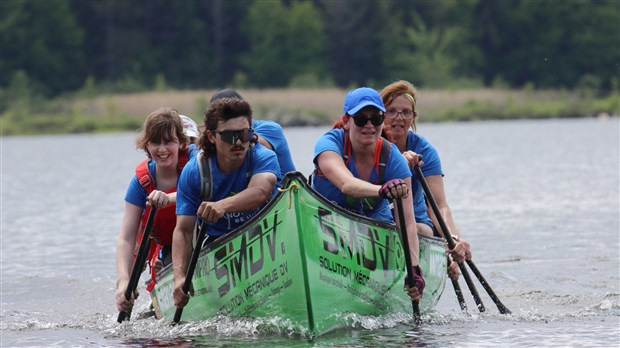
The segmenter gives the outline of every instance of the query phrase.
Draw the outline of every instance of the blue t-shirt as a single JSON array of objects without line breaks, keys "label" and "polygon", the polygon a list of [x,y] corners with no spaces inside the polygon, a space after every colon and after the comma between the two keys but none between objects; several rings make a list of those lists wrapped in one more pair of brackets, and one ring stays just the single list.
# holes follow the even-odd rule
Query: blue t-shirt
[{"label": "blue t-shirt", "polygon": [[[242,165],[236,170],[230,173],[223,173],[219,170],[215,156],[210,156],[213,185],[213,193],[211,201],[216,202],[247,189],[251,176],[261,173],[274,173],[280,180],[280,168],[275,153],[257,143],[251,148],[252,156],[246,156]],[[176,214],[195,216],[202,201],[201,192],[201,177],[199,165],[200,155],[192,158],[184,168],[179,179],[177,193]],[[216,222],[208,225],[207,234],[218,237],[235,229],[249,220],[260,211],[264,205],[252,211],[244,212],[229,212]],[[250,178],[245,178],[250,158],[252,162],[250,166]],[[273,189],[272,196],[277,192],[277,184]]]},{"label": "blue t-shirt", "polygon": [[[423,156],[424,165],[420,168],[425,177],[433,175],[443,175],[440,159],[438,153],[432,144],[425,138],[409,130],[407,138],[407,149],[413,151],[418,154]],[[422,222],[428,224],[429,226],[433,226],[432,221],[428,214],[422,186],[420,181],[415,174],[414,168],[412,170],[412,185],[414,210],[416,222]]]},{"label": "blue t-shirt", "polygon": [[281,125],[273,121],[265,120],[252,120],[252,127],[257,134],[268,141],[276,154],[280,166],[282,178],[287,173],[291,171],[297,171],[295,166]]},{"label": "blue t-shirt", "polygon": [[[325,177],[321,175],[315,175],[311,186],[315,189],[329,200],[342,207],[355,213],[383,221],[393,223],[393,219],[391,210],[389,206],[389,200],[381,198],[356,198],[345,195]],[[314,158],[315,168],[318,156],[325,151],[334,151],[344,158],[344,138],[345,134],[343,129],[332,129],[320,137],[315,144]],[[387,181],[398,178],[403,179],[411,176],[411,172],[407,164],[407,162],[401,154],[396,145],[391,144],[391,149],[384,173],[384,180]],[[359,177],[357,171],[353,154],[351,153],[349,162],[347,167],[355,177]],[[378,175],[376,165],[371,172],[370,183],[377,183],[378,179]]]},{"label": "blue t-shirt", "polygon": [[[125,197],[125,201],[141,208],[144,209],[146,208],[146,198],[149,196],[144,188],[140,183],[139,180],[135,174],[134,175],[129,184]],[[190,144],[188,149],[189,153],[188,162],[199,153],[199,149],[197,148],[195,144]],[[149,171],[153,179],[156,180],[156,161],[150,160],[147,165]],[[156,181],[155,184],[156,187]]]}]

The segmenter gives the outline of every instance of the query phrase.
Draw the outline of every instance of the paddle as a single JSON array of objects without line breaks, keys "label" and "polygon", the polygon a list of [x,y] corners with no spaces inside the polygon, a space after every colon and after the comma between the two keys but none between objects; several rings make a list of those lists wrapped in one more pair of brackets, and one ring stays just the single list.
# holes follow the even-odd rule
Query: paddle
[{"label": "paddle", "polygon": [[[417,177],[421,177],[420,181],[423,187],[425,194],[427,200],[431,206],[438,222],[440,226],[437,230],[441,235],[445,239],[448,241],[448,245],[451,250],[455,244],[436,203],[423,174],[420,168],[417,165],[415,169]],[[475,286],[471,277],[464,264],[458,264],[459,267],[469,289],[480,312],[484,312],[486,309]],[[460,298],[457,293],[458,300],[462,310],[464,302],[461,304],[462,293]],[[460,291],[460,286],[458,286],[458,281],[453,280],[453,285],[457,285]],[[446,236],[446,231],[449,236]]]},{"label": "paddle", "polygon": [[[441,228],[440,232],[446,240],[450,249],[453,249],[456,245],[448,228],[442,216],[438,206],[434,198],[423,174],[419,166],[415,166],[416,173],[422,185],[427,198],[438,221]],[[488,283],[486,281],[475,265],[472,260],[466,260],[466,262],[496,305],[501,314],[510,314],[511,312],[508,308],[503,305]],[[476,290],[472,283],[470,287],[471,279],[463,264],[458,264],[468,285],[470,290],[475,289],[472,292],[481,312],[484,311],[484,307],[479,307],[482,303]]]},{"label": "paddle", "polygon": [[[405,263],[407,274],[406,280],[409,287],[413,287],[415,283],[413,272],[413,268],[410,254],[408,237],[407,232],[406,224],[403,211],[402,198],[396,198],[398,216],[399,220],[400,230],[401,237],[403,245],[403,249],[405,257]],[[420,312],[418,303],[412,300],[414,322],[416,326],[421,324]]]},{"label": "paddle", "polygon": [[[194,247],[188,267],[185,280],[182,289],[184,293],[188,293],[191,285],[193,276],[199,255],[204,241],[206,237],[206,232],[208,223],[204,219],[198,232],[198,238]],[[183,312],[183,307],[176,309],[172,324],[173,326],[179,323]]]},{"label": "paddle", "polygon": [[[138,253],[135,260],[129,282],[125,294],[125,298],[129,301],[131,298],[133,293],[137,287],[146,259],[150,245],[150,236],[157,209],[156,207],[151,207],[142,238]],[[129,311],[120,311],[117,320],[118,323],[122,323],[125,319],[129,321],[131,314],[131,308]]]},{"label": "paddle", "polygon": [[467,310],[467,306],[461,289],[459,284],[457,280],[451,278],[451,281],[457,298],[460,306],[463,311]]}]

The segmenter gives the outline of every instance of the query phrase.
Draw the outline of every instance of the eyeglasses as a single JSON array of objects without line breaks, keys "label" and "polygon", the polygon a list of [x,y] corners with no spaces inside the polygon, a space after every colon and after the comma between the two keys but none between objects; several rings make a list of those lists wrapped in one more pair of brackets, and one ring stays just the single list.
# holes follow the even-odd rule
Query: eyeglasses
[{"label": "eyeglasses", "polygon": [[409,110],[404,110],[398,111],[394,109],[390,109],[386,111],[385,115],[389,118],[396,118],[399,114],[405,119],[411,119],[413,118],[415,114],[413,111]]},{"label": "eyeglasses", "polygon": [[353,116],[352,117],[354,122],[356,126],[361,127],[365,127],[369,120],[373,126],[379,126],[383,123],[385,115],[383,114],[376,114],[370,117],[365,117],[366,115],[361,114],[357,114]]},{"label": "eyeglasses", "polygon": [[237,141],[241,141],[241,143],[245,143],[249,142],[253,135],[253,128],[247,128],[240,130],[235,130],[213,131],[213,132],[220,135],[221,140],[229,144],[235,144]]}]

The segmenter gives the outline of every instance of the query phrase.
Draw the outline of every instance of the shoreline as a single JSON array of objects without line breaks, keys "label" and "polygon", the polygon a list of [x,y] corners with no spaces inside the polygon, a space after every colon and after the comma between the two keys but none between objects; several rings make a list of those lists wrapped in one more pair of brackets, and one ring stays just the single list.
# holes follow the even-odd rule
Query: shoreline
[{"label": "shoreline", "polygon": [[[203,111],[215,90],[193,90],[104,95],[90,98],[65,97],[47,101],[23,101],[0,115],[0,135],[66,134],[75,133],[105,133],[123,131],[135,131],[141,127],[147,115],[160,106],[170,106],[201,124]],[[419,89],[418,94],[418,122],[422,123],[522,119],[545,119],[556,118],[617,117],[620,113],[620,93],[615,91],[606,96],[597,96],[583,91],[474,89],[464,90],[431,90]],[[255,118],[273,120],[286,127],[320,126],[331,125],[342,113],[342,103],[347,91],[343,89],[238,89],[239,93],[252,105]]]}]

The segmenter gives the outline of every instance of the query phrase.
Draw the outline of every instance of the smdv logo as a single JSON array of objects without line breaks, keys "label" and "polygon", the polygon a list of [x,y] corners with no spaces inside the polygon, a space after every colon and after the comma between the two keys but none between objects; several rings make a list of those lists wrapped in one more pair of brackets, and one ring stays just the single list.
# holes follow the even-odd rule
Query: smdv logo
[{"label": "smdv logo", "polygon": [[[219,297],[225,296],[231,289],[236,287],[239,280],[246,280],[262,270],[266,262],[274,262],[276,258],[276,246],[277,226],[282,223],[275,212],[272,221],[269,221],[271,216],[265,218],[250,228],[238,238],[232,240],[215,251],[213,261],[215,274],[218,280],[224,281],[218,288]],[[281,245],[281,254],[284,254],[284,245]]]},{"label": "smdv logo", "polygon": [[348,259],[370,271],[383,270],[384,276],[389,277],[389,271],[404,270],[404,260],[401,241],[397,233],[386,233],[384,229],[374,228],[365,224],[338,216],[319,206],[318,215],[322,233],[323,249],[327,252],[342,259]]}]

